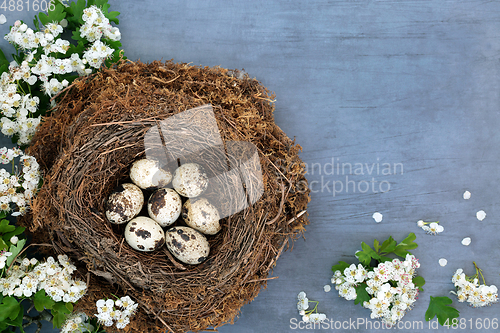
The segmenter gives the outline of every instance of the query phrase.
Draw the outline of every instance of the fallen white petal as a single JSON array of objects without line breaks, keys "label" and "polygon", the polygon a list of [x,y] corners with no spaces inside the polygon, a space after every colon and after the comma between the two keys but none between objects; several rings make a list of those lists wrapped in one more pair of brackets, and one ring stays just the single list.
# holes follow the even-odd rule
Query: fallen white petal
[{"label": "fallen white petal", "polygon": [[0,24],[5,24],[7,20],[6,19],[5,15],[4,14],[0,14]]},{"label": "fallen white petal", "polygon": [[442,258],[438,260],[440,261],[439,262],[440,266],[444,267],[445,266],[447,265],[447,259],[443,258]]},{"label": "fallen white petal", "polygon": [[471,238],[469,237],[467,237],[463,239],[461,243],[462,243],[462,245],[466,246],[470,245],[471,241]]},{"label": "fallen white petal", "polygon": [[381,213],[377,212],[375,212],[372,216],[375,221],[375,222],[380,223],[382,221],[383,215]]},{"label": "fallen white petal", "polygon": [[471,192],[467,191],[466,190],[463,194],[463,199],[467,200],[470,199],[471,195]]},{"label": "fallen white petal", "polygon": [[331,290],[331,286],[329,285],[325,285],[324,288],[325,293],[326,292],[330,292]]},{"label": "fallen white petal", "polygon": [[484,220],[486,216],[486,213],[482,210],[481,210],[477,212],[476,215],[477,219],[480,221]]}]

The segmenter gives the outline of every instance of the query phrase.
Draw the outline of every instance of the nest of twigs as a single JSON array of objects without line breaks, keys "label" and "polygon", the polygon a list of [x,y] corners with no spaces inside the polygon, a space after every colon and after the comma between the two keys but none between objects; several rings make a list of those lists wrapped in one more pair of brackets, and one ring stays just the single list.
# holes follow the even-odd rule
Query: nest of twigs
[{"label": "nest of twigs", "polygon": [[[58,107],[42,124],[27,152],[37,158],[44,174],[44,183],[32,205],[31,213],[22,220],[38,241],[52,244],[54,253],[67,253],[79,266],[79,276],[88,282],[89,292],[77,305],[90,316],[96,313],[95,300],[106,297],[129,295],[140,304],[139,311],[125,330],[145,332],[172,332],[197,331],[233,322],[241,307],[252,300],[266,284],[271,270],[282,252],[288,248],[308,223],[305,211],[309,198],[301,161],[298,156],[300,148],[274,123],[272,94],[256,80],[243,73],[220,68],[197,67],[168,61],[148,64],[123,62],[113,69],[105,69],[92,77],[77,81],[59,95]],[[263,180],[263,194],[257,202],[241,211],[221,220],[222,231],[208,238],[211,248],[209,258],[201,265],[188,265],[175,260],[166,248],[146,253],[133,250],[123,239],[124,225],[111,225],[104,216],[107,195],[119,184],[127,181],[131,162],[145,156],[143,136],[155,124],[173,115],[206,104],[212,104],[222,141],[244,141],[253,143],[257,148]]]}]

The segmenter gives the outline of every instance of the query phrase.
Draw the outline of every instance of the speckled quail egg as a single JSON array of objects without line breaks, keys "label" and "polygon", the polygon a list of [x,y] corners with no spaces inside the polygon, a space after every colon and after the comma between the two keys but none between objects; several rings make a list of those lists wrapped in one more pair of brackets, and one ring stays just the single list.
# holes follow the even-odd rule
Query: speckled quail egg
[{"label": "speckled quail egg", "polygon": [[172,175],[170,171],[160,168],[157,161],[146,159],[141,159],[134,162],[130,170],[130,177],[133,183],[143,189],[151,189],[160,188],[166,186],[172,179]]},{"label": "speckled quail egg", "polygon": [[206,198],[199,198],[195,199],[190,199],[185,202],[182,209],[182,216],[187,225],[205,234],[209,235],[213,235],[220,231],[221,228],[219,222],[220,217],[217,208],[210,203]]},{"label": "speckled quail egg", "polygon": [[160,225],[150,218],[142,216],[138,216],[130,221],[125,228],[125,239],[130,246],[136,250],[143,251],[153,251],[162,247],[165,242],[165,234]]},{"label": "speckled quail egg", "polygon": [[173,227],[166,231],[166,244],[169,251],[180,261],[187,264],[198,264],[205,261],[210,251],[210,246],[205,236],[199,232],[189,227],[184,227]]},{"label": "speckled quail egg", "polygon": [[105,213],[107,218],[111,223],[118,224],[122,224],[128,222],[140,213],[144,203],[144,197],[140,188],[132,183],[125,183],[116,187],[110,195],[108,199]]},{"label": "speckled quail egg", "polygon": [[163,227],[166,227],[174,223],[180,215],[182,207],[182,203],[181,199],[179,195],[175,190],[168,188],[164,188],[156,191],[151,195],[148,201],[148,213],[150,217]]},{"label": "speckled quail egg", "polygon": [[172,181],[173,188],[181,195],[190,198],[199,196],[208,186],[208,178],[202,166],[198,164],[194,163],[186,163],[177,168],[174,173]]}]

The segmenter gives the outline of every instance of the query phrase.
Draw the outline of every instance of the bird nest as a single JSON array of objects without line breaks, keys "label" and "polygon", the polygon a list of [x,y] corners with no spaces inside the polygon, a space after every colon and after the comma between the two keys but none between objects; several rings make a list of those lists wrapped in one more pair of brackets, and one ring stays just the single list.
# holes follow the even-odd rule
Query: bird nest
[{"label": "bird nest", "polygon": [[[96,313],[95,302],[101,298],[128,295],[140,304],[138,311],[125,331],[156,332],[171,332],[197,331],[233,322],[243,305],[251,301],[267,283],[271,271],[279,257],[305,229],[308,222],[305,211],[309,198],[303,164],[298,155],[300,148],[273,121],[273,95],[256,80],[241,72],[219,68],[199,67],[176,63],[156,61],[150,64],[123,62],[113,69],[105,69],[94,76],[78,80],[68,89],[60,93],[56,111],[46,117],[27,152],[38,159],[44,175],[44,182],[29,214],[21,221],[33,234],[34,240],[52,244],[51,252],[68,254],[79,267],[78,273],[89,285],[88,294],[76,306],[89,315]],[[199,265],[187,265],[176,260],[165,247],[153,252],[137,252],[124,241],[124,225],[112,225],[105,218],[106,200],[116,186],[129,181],[128,174],[133,161],[146,157],[145,138],[159,123],[189,110],[206,110],[205,105],[210,105],[222,144],[222,151],[229,152],[230,141],[251,143],[255,153],[240,170],[260,170],[261,177],[256,187],[251,179],[243,185],[244,191],[229,191],[225,193],[258,193],[250,203],[228,213],[221,221],[222,230],[214,236],[207,236],[211,249],[207,260]],[[231,185],[229,173],[214,173],[219,178]],[[230,195],[227,200],[244,201],[241,197]],[[205,154],[191,154],[191,158],[204,159]],[[242,158],[233,152],[232,159]],[[166,142],[158,140],[159,147]]]}]

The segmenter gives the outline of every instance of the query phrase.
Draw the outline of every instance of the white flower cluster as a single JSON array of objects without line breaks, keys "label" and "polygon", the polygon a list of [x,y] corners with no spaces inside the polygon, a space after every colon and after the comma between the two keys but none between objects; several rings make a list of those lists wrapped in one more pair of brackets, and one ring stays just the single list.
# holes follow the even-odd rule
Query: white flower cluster
[{"label": "white flower cluster", "polygon": [[436,235],[444,231],[444,227],[438,224],[439,222],[440,221],[434,222],[424,222],[423,220],[419,220],[417,223],[417,226],[421,228],[429,234]]},{"label": "white flower cluster", "polygon": [[134,314],[138,306],[128,295],[114,301],[111,299],[106,299],[108,300],[101,299],[96,302],[98,313],[94,315],[98,318],[98,321],[106,326],[112,326],[116,321],[116,327],[119,329],[123,329],[130,323],[130,319]]},{"label": "white flower cluster", "polygon": [[28,259],[17,259],[15,264],[6,272],[6,277],[0,279],[0,292],[5,296],[30,297],[38,291],[43,289],[47,295],[57,302],[61,301],[74,303],[80,299],[86,292],[87,288],[86,283],[80,280],[73,280],[71,275],[76,268],[69,260],[66,255],[58,255],[58,262],[52,257],[48,257],[46,262],[38,262],[36,258]]},{"label": "white flower cluster", "polygon": [[[305,322],[320,323],[326,319],[326,315],[322,313],[317,313],[317,306],[319,302],[315,301],[309,301],[305,292],[301,291],[298,295],[298,299],[297,308],[299,313],[302,317],[302,321]],[[309,307],[309,302],[317,303],[314,309],[307,311]]]},{"label": "white flower cluster", "polygon": [[3,269],[5,267],[6,263],[8,257],[12,255],[12,253],[4,250],[3,249],[0,253],[0,269]]},{"label": "white flower cluster", "polygon": [[73,313],[69,315],[67,319],[62,326],[60,333],[78,333],[91,332],[94,330],[94,326],[87,322],[88,316],[82,312],[77,313]]},{"label": "white flower cluster", "polygon": [[6,212],[10,212],[12,203],[17,206],[17,210],[10,215],[16,216],[23,215],[27,210],[29,204],[37,191],[41,176],[38,163],[34,157],[25,154],[18,148],[10,149],[4,147],[0,149],[0,163],[5,164],[14,163],[14,159],[19,157],[20,162],[19,169],[15,168],[17,172],[10,173],[4,168],[0,169],[0,210]]},{"label": "white flower cluster", "polygon": [[348,267],[342,272],[337,269],[332,278],[332,283],[336,284],[335,289],[339,291],[339,295],[343,297],[347,300],[355,300],[357,297],[356,288],[361,284],[366,285],[365,289],[371,297],[370,301],[365,301],[363,306],[371,310],[371,319],[379,318],[389,327],[395,325],[398,321],[402,319],[406,312],[411,309],[419,293],[418,287],[413,284],[412,279],[416,274],[416,269],[420,267],[418,260],[412,255],[408,254],[404,262],[397,259],[381,263],[372,271],[367,271],[360,263],[357,267],[353,264]]},{"label": "white flower cluster", "polygon": [[452,277],[452,281],[457,289],[456,294],[459,302],[463,302],[467,301],[472,307],[481,307],[490,305],[498,301],[498,288],[494,285],[488,286],[484,284],[480,285],[477,277],[468,278],[463,272],[463,269],[459,268]]},{"label": "white flower cluster", "polygon": [[[66,79],[60,80],[53,76],[77,72],[81,77],[92,73],[92,68],[99,68],[104,60],[115,51],[100,40],[103,36],[115,42],[122,37],[117,27],[111,27],[109,21],[98,7],[92,6],[86,9],[82,17],[85,23],[81,28],[81,36],[93,44],[84,52],[81,59],[79,53],[74,53],[69,57],[63,57],[70,48],[70,42],[60,37],[64,27],[57,23],[49,23],[40,31],[35,31],[20,21],[16,21],[10,31],[4,38],[26,54],[25,59],[20,65],[13,61],[8,71],[1,74],[0,81],[0,124],[2,133],[9,136],[19,135],[18,144],[23,145],[30,142],[40,122],[40,117],[33,116],[39,106],[39,98],[22,89],[21,83],[26,82],[31,87],[40,80],[44,94],[52,97],[70,84]],[[36,54],[41,49],[44,54]]]},{"label": "white flower cluster", "polygon": [[17,81],[22,79],[32,85],[37,81],[36,76],[31,75],[31,71],[27,61],[23,61],[20,67],[16,64],[9,66],[9,72],[4,72],[0,77],[0,113],[2,117],[0,118],[1,132],[5,135],[11,136],[19,133],[19,137],[18,144],[24,144],[29,143],[36,130],[40,122],[40,117],[34,117],[33,114],[37,110],[39,102],[39,98],[29,93],[25,94],[17,92],[18,86]]},{"label": "white flower cluster", "polygon": [[83,19],[85,23],[80,29],[80,36],[93,43],[89,50],[86,51],[83,56],[87,63],[94,68],[99,68],[104,60],[112,54],[115,51],[100,41],[102,37],[106,38],[112,41],[117,41],[121,39],[121,34],[118,28],[111,26],[109,21],[97,6],[94,5],[84,10]]}]

